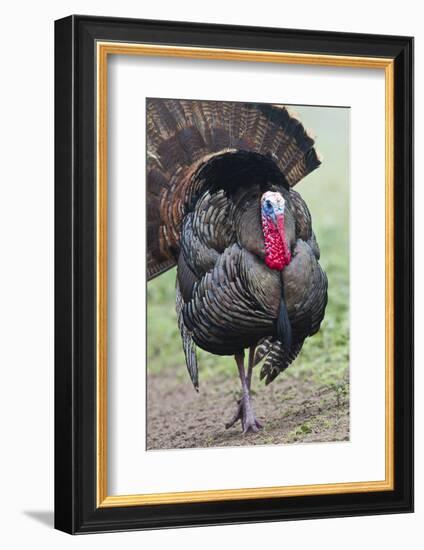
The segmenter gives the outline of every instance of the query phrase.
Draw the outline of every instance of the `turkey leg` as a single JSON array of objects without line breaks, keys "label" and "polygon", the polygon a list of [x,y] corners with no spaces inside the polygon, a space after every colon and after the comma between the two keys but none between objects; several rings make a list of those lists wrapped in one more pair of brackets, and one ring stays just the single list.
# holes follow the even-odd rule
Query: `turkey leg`
[{"label": "turkey leg", "polygon": [[238,367],[242,388],[242,396],[240,400],[238,400],[238,406],[236,412],[230,421],[225,426],[227,429],[234,425],[238,420],[241,420],[244,435],[250,431],[257,432],[264,426],[256,419],[251,402],[250,395],[250,390],[255,348],[253,345],[249,351],[248,371],[246,376],[244,365],[244,351],[234,356]]}]

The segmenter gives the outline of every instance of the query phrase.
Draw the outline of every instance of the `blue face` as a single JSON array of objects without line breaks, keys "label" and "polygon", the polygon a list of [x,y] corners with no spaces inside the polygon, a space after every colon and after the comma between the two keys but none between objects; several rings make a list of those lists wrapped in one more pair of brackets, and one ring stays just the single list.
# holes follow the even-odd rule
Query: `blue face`
[{"label": "blue face", "polygon": [[262,210],[265,216],[271,218],[274,222],[275,220],[275,213],[274,206],[270,200],[266,199],[263,203],[262,206]]},{"label": "blue face", "polygon": [[270,191],[265,193],[262,197],[261,206],[263,216],[274,223],[276,226],[278,217],[284,214],[285,200],[279,192],[272,192]]}]

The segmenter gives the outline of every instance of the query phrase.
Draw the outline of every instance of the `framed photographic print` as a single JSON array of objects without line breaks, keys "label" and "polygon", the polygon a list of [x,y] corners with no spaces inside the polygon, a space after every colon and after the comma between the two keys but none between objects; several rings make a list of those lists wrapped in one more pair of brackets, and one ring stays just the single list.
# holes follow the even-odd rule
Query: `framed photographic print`
[{"label": "framed photographic print", "polygon": [[63,531],[77,533],[404,512],[413,510],[413,175],[412,170],[413,38],[78,16],[70,16],[55,23],[55,526]]}]

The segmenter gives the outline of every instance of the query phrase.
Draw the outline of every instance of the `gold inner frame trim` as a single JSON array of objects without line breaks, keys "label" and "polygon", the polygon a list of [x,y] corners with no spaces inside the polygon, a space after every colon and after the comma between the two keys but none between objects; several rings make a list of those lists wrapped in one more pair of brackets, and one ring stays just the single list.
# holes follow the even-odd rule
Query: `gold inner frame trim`
[{"label": "gold inner frame trim", "polygon": [[[96,45],[97,63],[97,213],[97,339],[96,343],[97,377],[97,507],[137,506],[153,504],[165,504],[298,496],[385,491],[394,489],[394,60],[390,58],[379,58],[225,49],[157,45],[147,44],[97,41]],[[234,489],[108,496],[107,490],[107,63],[109,55],[130,55],[240,61],[360,68],[383,69],[385,73],[385,187],[385,336],[385,480],[373,481]]]}]

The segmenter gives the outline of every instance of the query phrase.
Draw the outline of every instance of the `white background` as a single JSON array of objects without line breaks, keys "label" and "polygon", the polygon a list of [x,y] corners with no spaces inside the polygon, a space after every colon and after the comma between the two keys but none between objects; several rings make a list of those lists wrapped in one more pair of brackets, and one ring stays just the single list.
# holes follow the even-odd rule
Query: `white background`
[{"label": "white background", "polygon": [[[0,362],[3,377],[0,389],[1,433],[0,476],[0,540],[5,548],[35,547],[50,548],[141,548],[209,548],[237,546],[246,549],[255,549],[266,543],[283,547],[326,549],[356,549],[360,546],[386,548],[421,548],[424,511],[423,463],[424,459],[424,407],[420,389],[424,382],[422,333],[424,329],[422,284],[417,283],[416,418],[416,514],[410,515],[354,518],[136,533],[113,534],[72,538],[51,529],[53,497],[53,143],[53,19],[74,13],[185,20],[358,32],[416,35],[416,151],[424,148],[423,121],[424,33],[418,1],[373,3],[359,0],[345,4],[323,0],[319,2],[287,3],[263,0],[259,3],[216,1],[212,3],[159,1],[150,3],[83,0],[71,2],[16,2],[2,8],[2,65],[0,117],[2,159],[0,165],[0,240],[2,265],[0,291],[1,331]],[[423,248],[424,220],[419,214],[424,198],[422,185],[424,169],[417,153],[416,281],[424,280]]]},{"label": "white background", "polygon": [[[152,59],[118,56],[109,61],[108,73],[109,83],[108,227],[109,267],[108,393],[109,420],[108,439],[108,495],[167,492],[382,480],[385,473],[384,435],[385,297],[384,279],[385,273],[385,91],[383,70],[310,67],[220,61]],[[145,451],[145,237],[144,233],[145,129],[145,97],[157,97],[163,95],[182,98],[233,100],[351,106],[351,115],[349,156],[351,161],[350,210],[350,371],[351,375],[350,442],[276,446],[272,445],[228,448]],[[370,237],[364,218],[373,219],[373,246],[364,246]],[[306,178],[302,185],[320,185],[321,180]],[[367,200],[363,200],[363,183],[368,181]],[[282,463],[285,468],[273,469],[263,465]],[[304,112],[300,117],[307,128],[310,123]],[[227,90],[221,87],[225,79]],[[363,128],[373,129],[364,134]]]}]

